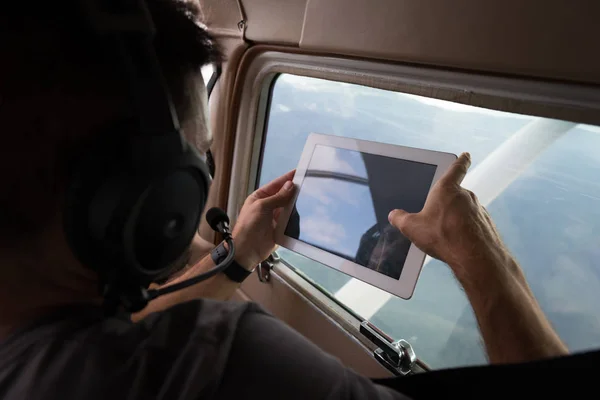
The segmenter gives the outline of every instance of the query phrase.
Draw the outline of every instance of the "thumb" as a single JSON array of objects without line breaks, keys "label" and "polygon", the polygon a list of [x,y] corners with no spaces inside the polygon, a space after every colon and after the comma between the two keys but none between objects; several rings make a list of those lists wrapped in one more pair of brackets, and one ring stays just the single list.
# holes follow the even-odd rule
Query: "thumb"
[{"label": "thumb", "polygon": [[277,193],[269,197],[260,200],[265,208],[271,209],[273,210],[282,207],[286,206],[291,199],[294,193],[294,186],[292,181],[287,181]]},{"label": "thumb", "polygon": [[391,225],[392,225],[398,229],[411,241],[411,236],[415,215],[400,209],[396,209],[389,212],[388,219]]}]

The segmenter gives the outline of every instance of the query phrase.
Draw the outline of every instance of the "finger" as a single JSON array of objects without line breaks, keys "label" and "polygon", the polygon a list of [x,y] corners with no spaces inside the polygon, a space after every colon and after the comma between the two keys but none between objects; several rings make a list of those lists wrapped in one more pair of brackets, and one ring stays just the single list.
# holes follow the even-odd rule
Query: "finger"
[{"label": "finger", "polygon": [[259,200],[264,208],[271,210],[286,206],[289,202],[293,196],[294,192],[294,186],[293,181],[289,180],[283,184],[280,189],[277,193],[269,197]]},{"label": "finger", "polygon": [[294,169],[268,183],[255,191],[252,195],[257,199],[263,199],[277,194],[286,182],[293,180],[296,170]]},{"label": "finger", "polygon": [[460,155],[450,167],[440,180],[444,184],[449,184],[460,185],[464,178],[471,164],[471,158],[469,153],[465,152]]},{"label": "finger", "polygon": [[388,216],[388,219],[391,225],[392,225],[398,229],[411,241],[411,234],[413,231],[413,227],[415,220],[416,214],[412,214],[400,209],[396,209],[391,211]]}]

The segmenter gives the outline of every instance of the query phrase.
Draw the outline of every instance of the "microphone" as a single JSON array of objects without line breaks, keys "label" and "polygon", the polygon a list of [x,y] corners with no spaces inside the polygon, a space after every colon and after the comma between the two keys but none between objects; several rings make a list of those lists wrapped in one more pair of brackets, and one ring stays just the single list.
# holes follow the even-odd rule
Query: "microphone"
[{"label": "microphone", "polygon": [[207,211],[206,216],[207,221],[213,230],[223,234],[228,245],[229,251],[227,257],[220,263],[212,269],[200,275],[166,287],[161,289],[155,289],[147,290],[143,297],[148,302],[158,297],[181,290],[208,279],[225,270],[233,261],[235,254],[235,249],[234,242],[229,229],[229,218],[225,212],[220,208],[214,207]]},{"label": "microphone", "polygon": [[230,220],[226,213],[221,209],[217,207],[213,207],[206,212],[206,219],[210,227],[215,231],[221,233],[226,236],[230,236],[229,224]]}]

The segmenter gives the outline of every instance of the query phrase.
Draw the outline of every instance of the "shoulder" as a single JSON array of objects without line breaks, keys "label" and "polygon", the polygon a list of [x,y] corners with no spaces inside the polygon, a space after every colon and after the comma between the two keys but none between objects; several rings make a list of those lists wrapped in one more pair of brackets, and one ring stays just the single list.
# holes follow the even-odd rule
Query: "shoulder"
[{"label": "shoulder", "polygon": [[0,365],[0,397],[20,399],[55,398],[118,398],[141,399],[151,398],[194,399],[208,397],[216,391],[222,379],[236,333],[243,321],[254,315],[266,315],[256,304],[200,300],[179,305],[165,311],[151,315],[139,323],[133,323],[125,319],[89,319],[84,309],[73,312],[17,338],[19,351]]},{"label": "shoulder", "polygon": [[251,319],[257,315],[267,315],[262,309],[254,303],[226,302],[207,300],[199,300],[178,305],[161,312],[150,315],[143,320],[126,328],[125,338],[139,343],[140,337],[145,339],[140,349],[151,351],[158,349],[174,358],[178,358],[183,353],[196,353],[196,364],[204,363],[210,365],[215,372],[219,371],[226,361],[234,339],[244,320]]},{"label": "shoulder", "polygon": [[[108,341],[115,353],[127,354],[134,367],[123,375],[137,374],[145,377],[147,387],[154,387],[153,391],[165,394],[164,398],[185,398],[184,393],[193,393],[197,396],[209,396],[216,391],[230,357],[234,340],[244,320],[251,319],[256,315],[267,315],[260,307],[253,303],[221,302],[206,300],[199,300],[178,305],[159,313],[152,314],[136,324],[124,324],[107,321],[104,327],[105,333],[102,337],[103,342]],[[105,348],[106,344],[98,347]]]},{"label": "shoulder", "polygon": [[[241,320],[250,315],[257,314],[266,315],[262,308],[253,303],[229,302],[206,300],[197,300],[177,305],[164,311],[152,314],[136,324],[125,324],[125,329],[136,334],[146,335],[150,338],[160,339],[167,335],[182,339],[187,336],[196,340],[200,339],[212,343],[222,342],[234,336]],[[115,324],[112,328],[109,322],[106,327],[116,333],[120,333],[120,324]]]}]

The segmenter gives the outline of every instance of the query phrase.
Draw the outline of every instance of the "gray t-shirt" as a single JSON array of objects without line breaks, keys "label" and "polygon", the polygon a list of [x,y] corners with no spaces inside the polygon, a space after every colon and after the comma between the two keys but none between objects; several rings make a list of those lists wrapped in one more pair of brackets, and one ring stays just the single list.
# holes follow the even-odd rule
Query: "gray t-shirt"
[{"label": "gray t-shirt", "polygon": [[154,314],[139,323],[117,318],[103,319],[99,309],[91,307],[75,307],[61,310],[16,333],[0,344],[0,399],[132,399],[262,399],[407,399],[402,395],[353,372],[280,321],[264,312],[255,304],[199,300],[179,305],[163,312]]}]

